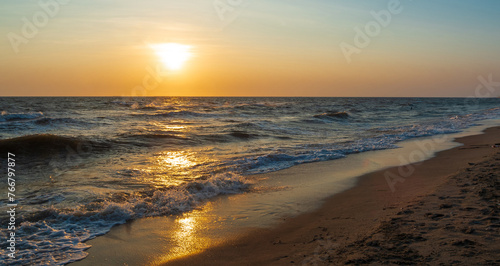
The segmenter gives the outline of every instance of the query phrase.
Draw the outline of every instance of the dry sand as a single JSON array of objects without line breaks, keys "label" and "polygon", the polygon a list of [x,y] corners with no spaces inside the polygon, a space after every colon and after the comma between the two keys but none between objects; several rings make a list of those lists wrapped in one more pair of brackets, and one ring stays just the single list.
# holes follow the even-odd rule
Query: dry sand
[{"label": "dry sand", "polygon": [[300,263],[306,265],[349,264],[367,264],[496,265],[500,264],[499,178],[500,170],[500,148],[492,148],[493,144],[500,142],[500,127],[486,129],[485,134],[461,138],[457,140],[465,145],[450,150],[439,152],[436,157],[412,166],[415,170],[411,175],[399,180],[391,191],[384,174],[412,170],[407,167],[395,167],[362,176],[356,187],[330,197],[319,210],[287,219],[276,228],[255,230],[247,235],[225,245],[211,248],[202,253],[171,261],[166,265],[287,265]]}]

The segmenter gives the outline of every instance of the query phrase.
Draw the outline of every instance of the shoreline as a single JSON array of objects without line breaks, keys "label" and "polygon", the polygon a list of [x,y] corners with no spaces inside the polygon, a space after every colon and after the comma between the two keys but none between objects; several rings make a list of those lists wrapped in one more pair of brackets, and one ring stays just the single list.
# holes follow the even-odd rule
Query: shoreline
[{"label": "shoreline", "polygon": [[[168,262],[162,265],[278,265],[296,263],[314,264],[343,263],[365,264],[374,263],[398,263],[461,262],[487,264],[500,262],[500,255],[496,251],[500,250],[498,214],[498,202],[485,202],[489,209],[472,200],[465,204],[455,202],[465,198],[468,191],[454,187],[453,182],[470,183],[485,171],[490,175],[498,174],[498,149],[490,146],[500,141],[500,126],[485,129],[483,134],[463,137],[455,140],[465,145],[439,152],[432,158],[416,165],[414,173],[403,182],[398,183],[396,191],[391,192],[383,173],[398,171],[398,166],[361,176],[356,186],[352,188],[328,198],[320,209],[287,219],[277,227],[269,229],[258,229],[229,243],[208,249],[201,253],[181,258]],[[444,255],[438,255],[434,249],[451,249]],[[485,215],[467,216],[470,211],[482,211]],[[473,180],[462,180],[464,175]],[[439,242],[439,246],[435,246],[430,242]],[[400,228],[413,230],[406,232]],[[486,165],[482,170],[477,168]],[[477,177],[470,178],[471,174]]]},{"label": "shoreline", "polygon": [[[246,204],[245,196],[241,194],[224,196],[210,201],[200,208],[186,214],[167,217],[145,218],[115,227],[108,233],[89,241],[92,246],[86,258],[70,265],[91,265],[105,262],[110,265],[121,265],[125,262],[131,265],[151,264],[156,265],[182,265],[199,263],[208,264],[251,264],[260,263],[287,264],[301,262],[316,257],[315,252],[328,245],[339,246],[370,232],[383,221],[387,220],[398,207],[393,200],[409,199],[405,187],[412,182],[404,182],[395,184],[396,190],[393,194],[385,178],[367,183],[372,175],[392,169],[397,169],[398,166],[376,171],[371,170],[363,164],[363,173],[350,173],[355,175],[354,184],[345,186],[340,192],[330,191],[329,197],[319,196],[322,200],[316,207],[304,202],[307,211],[278,217],[278,222],[266,227],[249,225],[237,228],[239,232],[230,232],[236,228],[226,229],[214,228],[213,224],[229,222],[219,217],[233,215],[232,219],[236,220],[245,219],[241,213],[228,210],[222,215],[212,210],[228,206],[224,201],[233,201],[233,205]],[[335,160],[301,165],[273,173],[273,179],[285,176],[288,182],[291,174],[297,177],[315,175],[330,177],[334,169],[345,162]],[[402,150],[393,150],[392,154],[386,155],[387,151],[368,152],[357,159],[376,163],[417,148],[414,143]],[[460,149],[456,144],[446,144],[443,150],[425,162],[433,160],[444,160],[442,153],[454,155],[452,151]],[[435,180],[427,181],[427,186],[423,187],[413,185],[413,194],[427,191],[429,186],[434,187],[438,185]],[[332,218],[333,224],[318,224],[318,218],[331,216],[331,213],[338,213]],[[473,138],[480,142],[484,135],[468,135],[464,132],[466,136],[457,140]],[[199,227],[212,227],[210,235],[198,233]],[[375,196],[378,192],[382,192],[373,203],[364,199]],[[360,195],[352,195],[353,191],[358,191],[363,183],[365,188]],[[364,209],[352,208],[353,204],[366,205]],[[459,168],[460,164],[448,164],[446,168]],[[366,189],[366,184],[379,186],[375,189]],[[385,158],[376,158],[382,154],[386,154]],[[487,131],[493,130],[500,127],[490,127]],[[473,149],[474,154],[483,149]],[[391,161],[388,165],[399,165]],[[259,222],[266,217],[258,217]],[[419,170],[423,166],[417,163]],[[304,195],[295,195],[302,199]],[[273,205],[281,207],[279,202]],[[350,227],[352,232],[345,232]],[[442,164],[438,164],[438,168],[442,168]],[[448,141],[454,138],[448,136]],[[274,197],[267,197],[272,201]]]}]

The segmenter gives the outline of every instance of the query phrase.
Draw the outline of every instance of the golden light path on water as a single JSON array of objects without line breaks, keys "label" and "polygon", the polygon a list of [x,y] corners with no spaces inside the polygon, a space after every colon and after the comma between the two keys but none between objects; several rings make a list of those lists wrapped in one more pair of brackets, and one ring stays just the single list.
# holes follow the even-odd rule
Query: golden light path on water
[{"label": "golden light path on water", "polygon": [[156,130],[164,132],[168,132],[185,133],[189,132],[189,128],[185,125],[179,124],[172,124],[175,123],[182,123],[185,121],[179,120],[173,120],[175,121],[163,122],[152,122],[147,125]]},{"label": "golden light path on water", "polygon": [[186,126],[176,125],[162,125],[165,130],[176,131],[182,131],[187,128]]},{"label": "golden light path on water", "polygon": [[155,154],[144,164],[148,165],[141,171],[145,174],[138,177],[141,182],[153,184],[158,188],[162,188],[179,185],[187,181],[195,179],[200,177],[200,173],[195,172],[192,168],[209,161],[208,159],[199,157],[199,153],[191,151],[163,151]]},{"label": "golden light path on water", "polygon": [[[210,233],[216,231],[224,231],[223,224],[226,219],[216,216],[214,212],[214,204],[209,201],[186,213],[175,215],[165,218],[162,223],[160,218],[144,219],[146,224],[152,221],[153,227],[157,229],[154,233],[157,245],[153,245],[164,255],[149,257],[151,265],[159,265],[172,260],[201,252],[206,249],[222,243],[224,234],[217,236]],[[185,149],[158,147],[158,149],[149,156],[145,157],[139,153],[133,158],[135,163],[126,167],[136,174],[132,177],[140,184],[168,193],[165,189],[185,185],[198,179],[205,180],[207,169],[214,170],[213,166],[218,164],[219,160],[205,151],[212,151],[212,147],[208,148],[198,147]],[[177,120],[150,122],[140,130],[142,135],[151,136],[152,143],[158,139],[167,142],[185,138],[192,129],[185,121]],[[172,196],[175,202],[175,197],[189,197],[193,195],[178,194],[174,192]],[[138,240],[144,237],[137,235]]]},{"label": "golden light path on water", "polygon": [[179,169],[188,168],[193,166],[197,164],[191,160],[186,154],[185,152],[181,152],[177,151],[175,152],[166,152],[160,155],[157,159],[160,162],[160,166],[168,168],[174,168]]},{"label": "golden light path on water", "polygon": [[217,225],[213,222],[218,218],[213,216],[213,207],[211,203],[207,203],[202,209],[197,209],[189,213],[182,215],[174,221],[174,228],[164,231],[164,238],[172,241],[169,249],[164,252],[165,255],[154,259],[152,263],[154,265],[161,265],[169,261],[183,257],[199,253],[208,248],[221,243],[221,239],[215,239],[214,237],[207,234],[208,229],[214,230]]}]

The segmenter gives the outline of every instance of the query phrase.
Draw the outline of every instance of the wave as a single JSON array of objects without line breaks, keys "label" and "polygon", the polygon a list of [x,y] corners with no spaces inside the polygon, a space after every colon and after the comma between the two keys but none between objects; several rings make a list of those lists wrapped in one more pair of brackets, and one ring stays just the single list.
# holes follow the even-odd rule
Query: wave
[{"label": "wave", "polygon": [[61,152],[76,151],[84,149],[85,150],[100,150],[109,148],[110,146],[105,143],[92,141],[74,137],[68,137],[49,134],[37,134],[31,135],[7,139],[0,139],[0,152],[8,152],[22,154],[28,157],[35,157],[51,155],[56,155]]},{"label": "wave", "polygon": [[397,148],[397,147],[392,141],[383,139],[366,139],[353,142],[347,142],[341,143],[320,145],[320,147],[297,147],[295,153],[294,151],[272,152],[271,153],[254,157],[235,159],[235,164],[243,168],[246,174],[261,174],[285,169],[299,164],[331,160],[343,158],[350,154],[351,154],[374,150],[388,149]]},{"label": "wave", "polygon": [[108,104],[112,105],[127,106],[129,107],[136,103],[135,101],[127,101],[113,100],[115,101],[111,101],[106,104]]},{"label": "wave", "polygon": [[159,139],[174,139],[185,140],[189,140],[189,138],[183,137],[177,135],[165,134],[143,134],[141,135],[134,135],[130,137],[134,137],[146,138]]},{"label": "wave", "polygon": [[217,115],[213,114],[206,113],[202,113],[190,111],[172,111],[168,112],[158,113],[153,114],[143,113],[135,113],[131,114],[132,116],[159,117],[167,117],[184,118],[188,118],[209,117],[217,117]]},{"label": "wave", "polygon": [[15,113],[11,114],[5,111],[2,111],[0,115],[0,122],[7,122],[16,121],[31,120],[36,119],[44,116],[45,115],[41,112],[20,113]]},{"label": "wave", "polygon": [[177,108],[171,105],[170,105],[161,104],[153,102],[145,104],[140,104],[136,102],[130,106],[130,107],[135,110],[176,110]]},{"label": "wave", "polygon": [[225,134],[205,134],[203,135],[198,135],[197,138],[199,139],[203,142],[214,143],[226,143],[234,141],[234,138],[227,137],[229,136]]},{"label": "wave", "polygon": [[245,108],[252,109],[258,109],[262,108],[269,109],[284,108],[288,108],[291,106],[290,103],[286,102],[281,103],[279,102],[259,102],[255,103],[242,103],[230,106],[229,107],[237,109],[247,109]]},{"label": "wave", "polygon": [[320,114],[312,116],[315,118],[334,118],[345,119],[349,118],[349,114],[346,112],[327,112]]},{"label": "wave", "polygon": [[[134,144],[138,146],[144,145],[148,146],[152,145],[165,144],[179,144],[177,145],[193,144],[193,140],[191,138],[175,134],[157,133],[148,133],[144,134],[134,134],[120,135],[120,139],[114,142],[121,143]],[[126,139],[127,140],[130,140],[134,143],[127,143]]]},{"label": "wave", "polygon": [[260,135],[250,133],[243,131],[234,131],[228,134],[233,137],[235,137],[241,139],[249,139],[254,138],[259,136]]},{"label": "wave", "polygon": [[[270,130],[265,131],[261,130],[249,129],[244,131],[243,126],[230,126],[229,128],[225,128],[221,133],[213,134],[200,135],[196,136],[203,142],[206,141],[219,143],[223,143],[239,141],[246,141],[255,139],[260,138],[270,137],[279,138],[284,138],[284,136],[278,135],[272,135]],[[269,135],[263,133],[269,133]]]},{"label": "wave", "polygon": [[[239,130],[231,130],[231,131],[214,134],[204,134],[185,136],[187,135],[181,135],[177,132],[172,132],[172,134],[167,134],[166,132],[160,133],[132,134],[131,135],[127,134],[119,135],[119,139],[115,141],[116,143],[142,145],[159,145],[163,144],[176,145],[195,145],[211,143],[225,143],[239,141],[244,141],[262,137],[269,137],[271,136],[252,133],[247,131]],[[283,136],[274,136],[275,138],[284,139],[289,139],[289,137]]]},{"label": "wave", "polygon": [[75,119],[69,118],[53,118],[43,117],[45,118],[41,118],[34,121],[35,124],[40,125],[44,125],[63,124],[88,124],[88,122],[80,121]]},{"label": "wave", "polygon": [[169,112],[157,114],[154,115],[157,116],[176,117],[213,117],[217,116],[213,114],[194,112],[190,111],[172,111],[174,112]]},{"label": "wave", "polygon": [[[208,199],[219,195],[237,193],[247,190],[251,184],[246,178],[232,173],[220,174],[204,179],[197,180],[186,184],[171,188],[140,193],[142,196],[115,197],[121,200],[115,201],[109,199],[89,203],[73,209],[59,209],[49,208],[32,215],[20,218],[21,222],[17,230],[19,234],[24,236],[22,242],[18,243],[18,255],[13,265],[62,265],[85,258],[87,254],[85,250],[91,247],[83,242],[106,233],[114,226],[132,219],[181,213],[191,210],[198,205]],[[6,256],[7,242],[1,242],[0,256]],[[6,230],[2,230],[1,234],[6,234]],[[36,254],[32,250],[37,250]]]},{"label": "wave", "polygon": [[375,128],[367,130],[370,134],[359,139],[342,143],[324,143],[316,145],[312,145],[300,146],[288,148],[282,152],[274,152],[254,157],[244,158],[235,158],[235,164],[240,166],[247,174],[255,174],[271,172],[291,167],[298,164],[342,158],[350,154],[358,153],[367,151],[398,148],[397,143],[401,141],[416,138],[444,134],[456,133],[475,124],[474,122],[491,118],[497,118],[500,114],[500,108],[493,108],[480,112],[424,122],[418,124],[380,128]]}]

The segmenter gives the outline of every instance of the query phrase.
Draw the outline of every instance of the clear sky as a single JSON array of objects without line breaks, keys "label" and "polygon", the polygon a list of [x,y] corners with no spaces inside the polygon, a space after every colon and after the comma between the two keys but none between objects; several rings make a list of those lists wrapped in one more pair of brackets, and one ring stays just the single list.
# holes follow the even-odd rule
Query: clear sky
[{"label": "clear sky", "polygon": [[[37,0],[3,1],[0,13],[1,54],[0,73],[0,95],[5,96],[297,96],[473,96],[480,76],[500,82],[500,0],[400,0],[183,0],[42,0]],[[172,61],[170,52],[154,50],[166,43],[182,45],[189,48],[190,57],[183,58],[186,62],[177,70],[169,70],[165,61]],[[493,96],[500,96],[500,87],[496,87]],[[375,20],[374,13],[379,14],[379,20]]]}]

